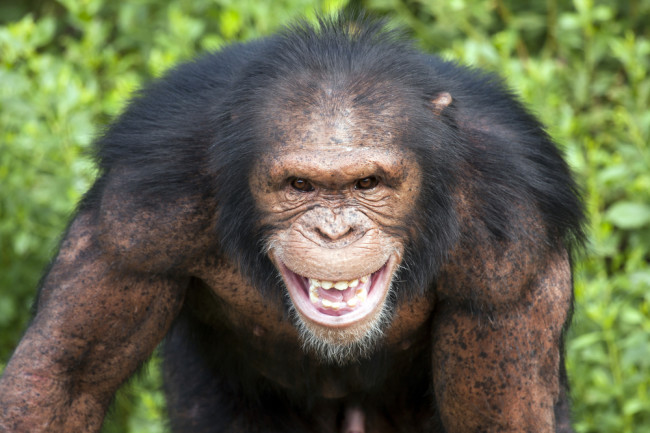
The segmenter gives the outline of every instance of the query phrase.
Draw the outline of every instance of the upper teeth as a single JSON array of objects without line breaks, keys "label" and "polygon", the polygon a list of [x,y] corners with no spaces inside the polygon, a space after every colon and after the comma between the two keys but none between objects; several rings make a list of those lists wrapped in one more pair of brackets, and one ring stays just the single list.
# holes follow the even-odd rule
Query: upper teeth
[{"label": "upper teeth", "polygon": [[364,283],[368,281],[369,276],[364,276],[360,278],[347,281],[337,281],[319,280],[310,278],[309,281],[311,286],[316,288],[320,287],[326,290],[333,288],[337,290],[342,291],[346,290],[350,287],[352,288],[357,287],[360,281]]},{"label": "upper teeth", "polygon": [[[310,279],[309,296],[310,300],[314,305],[329,309],[337,310],[348,307],[353,309],[359,304],[365,302],[368,296],[368,288],[363,285],[359,286],[359,280],[368,282],[368,278],[363,277],[358,280],[339,282],[321,281]],[[341,294],[342,298],[334,299],[327,299],[322,297],[322,293],[319,293],[319,289],[325,287],[333,287],[339,290],[344,290],[350,287],[355,288],[353,296],[345,298],[345,295]]]}]

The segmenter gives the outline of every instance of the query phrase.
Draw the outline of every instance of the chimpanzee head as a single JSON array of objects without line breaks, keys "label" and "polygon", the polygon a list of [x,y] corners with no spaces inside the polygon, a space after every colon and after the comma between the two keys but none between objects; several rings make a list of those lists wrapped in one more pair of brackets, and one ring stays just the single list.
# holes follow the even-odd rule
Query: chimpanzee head
[{"label": "chimpanzee head", "polygon": [[225,204],[219,224],[224,245],[260,289],[281,290],[271,277],[279,274],[284,284],[285,300],[307,346],[329,359],[342,362],[362,355],[375,346],[391,319],[396,304],[428,287],[458,234],[452,196],[456,159],[454,130],[451,117],[443,115],[453,101],[450,94],[436,87],[436,80],[410,45],[378,23],[361,28],[323,21],[317,29],[304,25],[269,41],[263,55],[250,65],[247,73],[236,86],[223,119],[219,160],[214,162],[217,182],[238,183],[234,188],[221,188],[225,195],[217,200]]}]

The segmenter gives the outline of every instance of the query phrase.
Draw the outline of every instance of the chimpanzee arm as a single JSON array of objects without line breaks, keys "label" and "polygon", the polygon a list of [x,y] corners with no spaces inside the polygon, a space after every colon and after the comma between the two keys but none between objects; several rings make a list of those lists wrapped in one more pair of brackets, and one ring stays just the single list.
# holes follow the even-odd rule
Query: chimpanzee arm
[{"label": "chimpanzee arm", "polygon": [[91,215],[82,213],[73,222],[49,273],[43,282],[34,319],[9,363],[0,382],[0,431],[22,432],[63,431],[75,432],[98,431],[112,396],[121,383],[145,361],[168,330],[182,303],[186,281],[159,274],[138,271],[137,263],[125,263],[106,253],[96,238],[97,226]]},{"label": "chimpanzee arm", "polygon": [[[465,237],[453,258],[448,273],[439,288],[441,300],[435,313],[433,338],[435,395],[441,418],[448,432],[484,431],[489,432],[556,432],[554,408],[563,397],[562,328],[570,316],[572,298],[572,283],[569,256],[561,245],[553,246],[530,224],[511,239],[488,242],[484,232],[474,231],[474,238]],[[520,219],[519,228],[526,227]]]}]

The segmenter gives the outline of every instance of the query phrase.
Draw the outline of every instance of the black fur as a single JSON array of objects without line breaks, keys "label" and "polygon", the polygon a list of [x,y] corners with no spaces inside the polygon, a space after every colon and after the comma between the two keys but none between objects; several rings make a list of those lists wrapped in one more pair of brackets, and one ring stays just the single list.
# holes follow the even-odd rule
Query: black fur
[{"label": "black fur", "polygon": [[[98,143],[97,156],[101,176],[116,170],[124,170],[131,192],[146,204],[196,195],[208,197],[218,203],[221,212],[217,227],[220,251],[235,259],[259,289],[277,288],[276,272],[260,248],[265,228],[255,226],[259,219],[246,181],[253,162],[265,152],[264,132],[257,125],[269,114],[259,111],[260,103],[278,82],[289,83],[304,72],[324,77],[339,75],[351,79],[350,87],[367,88],[357,104],[370,104],[382,96],[382,88],[372,88],[372,82],[391,82],[395,88],[412,94],[411,124],[399,141],[415,153],[426,177],[418,211],[408,223],[417,227],[420,237],[410,239],[397,293],[418,293],[435,281],[439,267],[460,234],[451,198],[463,165],[473,168],[475,196],[482,200],[479,216],[497,240],[513,234],[509,217],[515,204],[526,203],[539,207],[550,245],[562,241],[569,250],[582,241],[583,211],[576,185],[560,153],[537,120],[524,109],[498,77],[419,53],[400,33],[386,29],[384,22],[365,19],[348,26],[346,18],[322,19],[317,27],[301,23],[276,36],[243,45],[236,45],[179,67],[138,93],[124,114],[109,129]],[[445,90],[453,95],[453,104],[440,116],[431,116],[430,101]],[[295,95],[310,89],[292,88]]]}]

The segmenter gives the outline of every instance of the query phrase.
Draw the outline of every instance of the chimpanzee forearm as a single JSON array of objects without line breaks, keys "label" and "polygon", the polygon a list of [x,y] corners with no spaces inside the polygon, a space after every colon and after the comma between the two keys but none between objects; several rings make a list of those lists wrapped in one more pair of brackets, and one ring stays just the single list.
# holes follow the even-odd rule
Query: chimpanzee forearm
[{"label": "chimpanzee forearm", "polygon": [[485,306],[482,312],[476,303],[473,308],[450,301],[442,303],[435,317],[433,339],[434,388],[440,415],[447,432],[485,431],[490,432],[556,432],[555,408],[565,396],[561,389],[561,324],[567,320],[571,302],[571,281],[568,261],[565,256],[553,259],[523,292],[521,298],[496,306]]},{"label": "chimpanzee forearm", "polygon": [[84,217],[80,217],[73,224],[55,262],[42,287],[34,320],[10,361],[0,382],[0,431],[23,432],[54,431],[98,431],[113,394],[122,382],[131,375],[151,353],[166,332],[181,305],[183,296],[182,281],[158,276],[123,271],[113,263],[107,263]]}]

